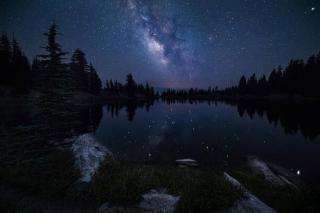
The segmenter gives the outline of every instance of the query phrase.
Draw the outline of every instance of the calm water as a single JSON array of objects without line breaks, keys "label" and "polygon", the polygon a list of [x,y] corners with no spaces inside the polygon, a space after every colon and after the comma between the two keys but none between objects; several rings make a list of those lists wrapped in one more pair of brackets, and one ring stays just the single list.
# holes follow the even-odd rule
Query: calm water
[{"label": "calm water", "polygon": [[273,107],[262,104],[249,105],[218,103],[211,104],[205,103],[192,104],[188,103],[179,103],[169,104],[160,102],[150,106],[104,106],[102,119],[95,133],[95,137],[119,159],[137,161],[149,161],[150,163],[173,164],[176,159],[183,158],[191,158],[197,160],[201,166],[227,169],[241,165],[248,155],[254,155],[266,160],[271,161],[292,170],[294,172],[300,171],[301,175],[309,180],[317,180],[320,176],[318,169],[320,165],[320,140],[318,136],[320,124],[316,122],[319,116],[317,107],[295,106],[281,106]]},{"label": "calm water", "polygon": [[[125,105],[117,104],[101,106],[72,108],[70,112],[59,115],[50,116],[45,112],[26,106],[0,108],[0,146],[1,150],[0,165],[11,165],[32,159],[41,159],[59,150],[70,150],[71,144],[66,144],[63,139],[85,134],[94,131],[94,138],[84,137],[80,140],[77,150],[86,157],[87,161],[82,164],[86,168],[94,165],[95,170],[101,159],[101,155],[93,159],[88,153],[95,152],[97,146],[100,151],[106,149],[113,153],[115,159],[134,161],[142,161],[154,164],[174,164],[176,159],[185,158],[191,158],[197,160],[202,167],[232,169],[241,165],[245,162],[246,156],[253,155],[280,165],[291,170],[296,173],[299,169],[302,178],[311,181],[318,181],[320,177],[320,126],[320,107],[313,105],[296,105],[256,103],[229,103],[217,102],[209,103],[205,102],[199,103],[170,103],[160,102],[145,104],[130,103]],[[99,142],[98,146],[89,142],[95,139]]]}]

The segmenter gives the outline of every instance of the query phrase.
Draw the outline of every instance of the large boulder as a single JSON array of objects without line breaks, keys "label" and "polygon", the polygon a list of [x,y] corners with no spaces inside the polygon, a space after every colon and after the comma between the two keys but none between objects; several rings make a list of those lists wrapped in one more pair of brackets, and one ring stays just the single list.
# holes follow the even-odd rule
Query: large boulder
[{"label": "large boulder", "polygon": [[76,138],[72,146],[72,150],[75,156],[76,161],[75,162],[77,167],[80,169],[81,175],[80,181],[85,182],[90,182],[93,176],[100,166],[100,165],[105,159],[108,156],[112,157],[112,153],[105,147],[98,142],[91,134],[85,134]]}]

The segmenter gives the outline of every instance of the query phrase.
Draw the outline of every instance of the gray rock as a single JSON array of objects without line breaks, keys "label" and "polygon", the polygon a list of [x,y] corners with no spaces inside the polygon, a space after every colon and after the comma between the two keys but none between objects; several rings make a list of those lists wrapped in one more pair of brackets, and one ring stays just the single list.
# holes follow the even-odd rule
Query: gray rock
[{"label": "gray rock", "polygon": [[303,188],[304,184],[303,182],[297,174],[295,174],[289,170],[278,165],[268,162],[267,163],[267,164],[271,170],[283,180],[287,185],[288,186],[293,189],[299,191]]},{"label": "gray rock", "polygon": [[75,156],[76,162],[75,160],[76,165],[80,170],[81,174],[81,178],[80,181],[86,182],[90,182],[92,177],[98,169],[103,161],[107,156],[112,156],[112,154],[107,148],[102,145],[90,134],[85,134],[76,138],[71,148]]},{"label": "gray rock", "polygon": [[228,174],[224,172],[225,179],[234,186],[239,188],[244,191],[245,195],[246,198],[238,201],[234,204],[234,206],[228,209],[227,212],[236,213],[245,213],[249,212],[254,213],[275,213],[276,211],[267,205],[255,196],[248,191],[242,184]]},{"label": "gray rock", "polygon": [[109,203],[103,203],[99,208],[97,212],[100,213],[104,213],[109,211],[111,207],[110,207]]},{"label": "gray rock", "polygon": [[151,190],[151,191],[143,195],[142,198],[141,202],[139,204],[139,208],[147,212],[154,212],[173,213],[175,209],[176,204],[177,204],[180,198],[179,196],[174,196],[166,193],[165,190],[158,190],[160,191],[155,190]]},{"label": "gray rock", "polygon": [[249,156],[248,158],[248,162],[249,166],[252,170],[254,172],[262,174],[268,182],[275,186],[285,186],[286,184],[283,180],[273,173],[272,171],[265,162],[253,156]]},{"label": "gray rock", "polygon": [[116,211],[117,210],[119,209],[114,207],[113,207],[108,203],[103,203],[99,208],[97,212],[98,213],[112,213]]},{"label": "gray rock", "polygon": [[194,167],[198,166],[198,162],[196,160],[190,159],[179,159],[175,161],[177,165],[178,164],[180,166],[189,166]]},{"label": "gray rock", "polygon": [[278,186],[282,187],[284,186],[289,187],[295,190],[299,190],[299,185],[301,185],[301,181],[299,181],[299,179],[297,175],[293,174],[288,170],[277,165],[266,162],[253,156],[249,156],[248,158],[248,162],[249,166],[252,170],[254,172],[261,174],[265,177],[266,181],[273,185],[274,186]]}]

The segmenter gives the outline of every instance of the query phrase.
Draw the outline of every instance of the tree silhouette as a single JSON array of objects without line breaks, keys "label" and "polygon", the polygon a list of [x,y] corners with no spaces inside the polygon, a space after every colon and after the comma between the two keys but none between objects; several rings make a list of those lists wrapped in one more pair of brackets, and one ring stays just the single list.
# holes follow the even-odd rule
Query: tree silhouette
[{"label": "tree silhouette", "polygon": [[242,76],[239,82],[238,88],[239,86],[239,92],[241,93],[245,93],[247,85],[247,81],[245,77],[246,76]]},{"label": "tree silhouette", "polygon": [[90,92],[97,95],[101,90],[101,81],[96,71],[92,65],[88,66],[84,52],[77,48],[72,55],[70,63],[66,63],[64,62],[67,52],[63,51],[61,46],[57,41],[57,37],[61,35],[58,31],[58,26],[52,23],[47,32],[43,34],[46,38],[46,44],[43,48],[46,52],[34,58],[31,67],[27,58],[22,51],[14,36],[11,43],[6,35],[2,35],[0,39],[0,94],[5,95],[26,94],[31,89],[39,91],[46,97],[48,102],[50,99],[52,103],[65,103],[73,96],[75,91],[79,91]]},{"label": "tree silhouette", "polygon": [[12,75],[11,80],[13,88],[14,93],[27,93],[29,88],[31,84],[31,70],[29,62],[25,55],[22,52],[17,42],[13,36],[12,45],[12,59],[11,64],[12,62],[11,69],[11,73]]},{"label": "tree silhouette", "polygon": [[261,95],[266,95],[267,93],[268,83],[265,75],[263,75],[263,77],[259,79],[257,87],[258,87],[258,93]]},{"label": "tree silhouette", "polygon": [[132,74],[128,74],[127,76],[125,88],[126,88],[126,91],[129,97],[133,97],[135,96],[136,88],[137,87],[136,83],[133,78]]},{"label": "tree silhouette", "polygon": [[48,105],[53,104],[64,104],[70,99],[73,94],[74,88],[74,83],[72,78],[72,74],[67,64],[63,63],[64,57],[67,53],[67,52],[62,51],[61,45],[57,42],[57,36],[61,34],[58,33],[58,28],[56,24],[52,24],[49,28],[48,33],[44,33],[46,38],[47,44],[44,48],[47,54],[37,55],[40,60],[40,71],[41,91],[46,94],[42,101]]},{"label": "tree silhouette", "polygon": [[41,63],[36,56],[33,60],[31,67],[31,83],[30,87],[36,90],[40,90],[42,85],[41,84]]},{"label": "tree silhouette", "polygon": [[2,35],[1,37],[0,44],[0,65],[1,69],[0,74],[1,74],[0,83],[2,85],[10,85],[12,82],[12,76],[10,68],[12,57],[12,50],[9,39],[8,38],[6,35]]},{"label": "tree silhouette", "polygon": [[73,74],[75,82],[75,86],[76,90],[81,91],[89,91],[88,84],[88,67],[89,69],[87,62],[85,55],[85,54],[82,50],[78,49],[76,49],[73,54],[71,58],[70,68]]},{"label": "tree silhouette", "polygon": [[102,87],[102,84],[100,79],[95,69],[91,63],[90,63],[89,67],[88,80],[89,78],[88,83],[89,92],[93,94],[97,94],[101,91]]}]

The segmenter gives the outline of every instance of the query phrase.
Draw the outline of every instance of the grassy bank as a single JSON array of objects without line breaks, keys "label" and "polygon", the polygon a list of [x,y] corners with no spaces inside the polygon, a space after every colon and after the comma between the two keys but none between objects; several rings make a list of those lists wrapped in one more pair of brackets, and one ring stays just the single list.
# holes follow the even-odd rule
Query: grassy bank
[{"label": "grassy bank", "polygon": [[[175,195],[181,197],[177,207],[177,212],[210,212],[227,208],[233,205],[233,202],[243,197],[243,192],[226,182],[221,172],[211,170],[207,171],[191,168],[164,167],[125,162],[106,161],[97,173],[90,184],[80,185],[77,182],[78,172],[74,170],[71,156],[65,153],[47,159],[37,163],[33,162],[26,163],[12,167],[5,167],[0,169],[0,177],[1,185],[17,189],[24,192],[28,196],[45,198],[50,200],[57,199],[56,203],[61,203],[61,199],[70,202],[91,203],[98,207],[103,203],[107,202],[114,206],[126,207],[131,209],[138,204],[141,199],[143,194],[153,189],[166,189],[169,194]],[[0,204],[1,210],[26,208],[29,208],[17,200],[9,200],[2,196]]]},{"label": "grassy bank", "polygon": [[[0,198],[0,211],[19,212],[20,209],[26,210],[31,207],[19,201],[23,198],[32,196],[33,202],[39,203],[50,200],[51,205],[59,205],[66,202],[69,208],[74,208],[81,204],[93,205],[95,210],[102,204],[107,202],[121,212],[131,212],[137,206],[143,195],[153,189],[161,189],[172,195],[181,197],[176,208],[176,212],[210,212],[223,211],[234,205],[235,201],[245,198],[243,191],[229,184],[225,179],[221,171],[213,170],[206,170],[195,168],[182,168],[170,166],[161,166],[130,162],[121,162],[110,160],[105,161],[89,184],[81,184],[77,181],[80,173],[75,169],[72,154],[67,152],[63,152],[41,160],[25,162],[20,164],[0,168],[0,189],[9,188],[17,189],[24,194],[11,198],[2,192]],[[287,187],[275,187],[266,182],[265,178],[246,169],[243,169],[230,173],[252,193],[268,205],[280,212],[319,212],[320,195],[317,186],[307,186],[299,192]]]},{"label": "grassy bank", "polygon": [[222,173],[217,171],[206,171],[190,168],[162,167],[130,163],[110,161],[105,163],[95,177],[89,190],[92,197],[96,198],[98,202],[109,202],[114,205],[126,206],[135,204],[141,199],[141,195],[152,189],[156,189],[163,188],[167,189],[168,193],[181,197],[177,207],[177,212],[193,212],[197,211],[204,212],[209,212],[214,210],[223,209],[232,206],[235,200],[240,199],[243,195],[241,191],[228,183],[224,178]]}]

